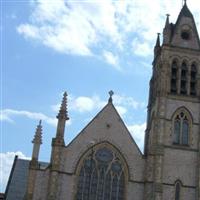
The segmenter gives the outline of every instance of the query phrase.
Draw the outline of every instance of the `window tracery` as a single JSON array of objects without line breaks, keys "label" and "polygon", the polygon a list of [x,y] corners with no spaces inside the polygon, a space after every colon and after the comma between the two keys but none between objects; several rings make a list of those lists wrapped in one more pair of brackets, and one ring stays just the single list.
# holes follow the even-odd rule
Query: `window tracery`
[{"label": "window tracery", "polygon": [[184,112],[179,112],[181,113],[177,114],[174,120],[174,144],[188,145],[189,143],[189,120],[188,118]]},{"label": "window tracery", "polygon": [[110,149],[105,147],[93,151],[92,149],[92,153],[85,158],[82,165],[79,173],[77,189],[76,200],[123,200],[124,198],[125,178],[123,165],[120,159],[115,152]]}]

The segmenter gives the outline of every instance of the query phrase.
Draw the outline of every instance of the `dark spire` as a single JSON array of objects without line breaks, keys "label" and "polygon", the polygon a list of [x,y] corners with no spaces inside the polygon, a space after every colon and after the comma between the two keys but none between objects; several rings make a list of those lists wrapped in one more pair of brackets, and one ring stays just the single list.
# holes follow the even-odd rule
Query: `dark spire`
[{"label": "dark spire", "polygon": [[62,101],[61,106],[59,112],[57,116],[58,119],[63,119],[67,120],[70,118],[68,118],[67,103],[67,92],[64,92]]},{"label": "dark spire", "polygon": [[170,24],[169,23],[169,16],[171,15],[167,14],[166,15],[167,17],[166,18],[165,29],[167,29],[168,28]]},{"label": "dark spire", "polygon": [[157,33],[157,39],[155,47],[160,47],[160,33]]},{"label": "dark spire", "polygon": [[32,143],[37,144],[42,144],[42,128],[41,121],[40,119],[38,126],[37,126],[33,141],[32,142]]},{"label": "dark spire", "polygon": [[156,44],[154,48],[154,57],[156,58],[159,53],[161,48],[160,47],[160,33],[158,33],[157,36]]},{"label": "dark spire", "polygon": [[172,24],[170,24],[169,20],[169,16],[171,15],[167,14],[165,15],[167,16],[166,19],[165,26],[163,30],[163,43],[164,45],[169,44],[172,31]]},{"label": "dark spire", "polygon": [[108,102],[111,103],[112,103],[113,100],[112,97],[114,94],[114,93],[111,89],[109,92],[109,97],[110,95]]}]

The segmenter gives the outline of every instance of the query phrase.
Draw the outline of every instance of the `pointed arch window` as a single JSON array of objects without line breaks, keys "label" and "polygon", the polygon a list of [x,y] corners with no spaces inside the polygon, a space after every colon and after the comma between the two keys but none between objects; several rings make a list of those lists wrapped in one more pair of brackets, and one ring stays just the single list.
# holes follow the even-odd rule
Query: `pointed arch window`
[{"label": "pointed arch window", "polygon": [[122,163],[120,159],[117,154],[107,147],[103,147],[94,151],[84,159],[83,163],[80,170],[78,177],[78,183],[77,187],[76,200],[124,200],[125,180],[124,168]]},{"label": "pointed arch window", "polygon": [[188,72],[187,65],[185,62],[183,62],[181,68],[181,82],[180,93],[183,94],[187,94],[187,76]]},{"label": "pointed arch window", "polygon": [[174,123],[174,144],[188,145],[189,141],[189,121],[187,117],[184,112],[179,113],[175,118]]},{"label": "pointed arch window", "polygon": [[193,63],[191,67],[191,71],[190,84],[190,94],[194,96],[196,95],[196,83],[197,69],[195,63]]},{"label": "pointed arch window", "polygon": [[175,200],[180,200],[181,186],[180,180],[179,182],[178,180],[175,184]]},{"label": "pointed arch window", "polygon": [[173,93],[177,93],[177,78],[178,66],[176,61],[173,61],[171,69],[171,92]]}]

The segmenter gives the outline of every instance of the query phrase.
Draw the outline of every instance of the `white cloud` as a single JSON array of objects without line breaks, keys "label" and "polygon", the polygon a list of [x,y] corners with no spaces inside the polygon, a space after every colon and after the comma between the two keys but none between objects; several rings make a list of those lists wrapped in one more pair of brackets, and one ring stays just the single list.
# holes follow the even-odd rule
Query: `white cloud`
[{"label": "white cloud", "polygon": [[100,97],[96,95],[95,95],[91,97],[83,96],[78,97],[71,100],[71,109],[79,112],[88,112],[92,111],[96,109],[100,109],[107,104],[106,103],[106,102],[100,99]]},{"label": "white cloud", "polygon": [[132,48],[136,55],[146,57],[150,55],[152,55],[153,51],[152,53],[152,48],[150,44],[148,43],[140,42],[136,39],[134,39],[132,43]]},{"label": "white cloud", "polygon": [[144,146],[144,140],[146,125],[146,123],[142,123],[144,124],[138,124],[128,125],[127,127],[132,135],[134,139],[138,145],[141,151],[143,152]]},{"label": "white cloud", "polygon": [[[69,101],[69,109],[73,110],[71,111],[76,111],[81,113],[94,111],[95,110],[101,109],[105,106],[107,102],[101,99],[100,98],[99,96],[95,95],[91,97],[81,96],[76,98],[72,98],[71,100],[71,104]],[[114,98],[113,103],[114,103],[117,110],[121,116],[125,115],[127,113],[127,109],[126,107],[130,106],[130,104],[125,105],[126,103],[127,102],[118,101],[120,100],[116,101],[115,100]],[[133,107],[136,108],[136,107],[137,106]],[[134,103],[136,103],[135,101]]]},{"label": "white cloud", "polygon": [[95,104],[92,98],[84,97],[79,97],[75,100],[74,105],[74,109],[76,109],[80,112],[89,111],[93,110],[95,106]]},{"label": "white cloud", "polygon": [[121,106],[116,106],[116,108],[118,112],[120,115],[121,116],[125,115],[127,113],[127,109],[125,107]]},{"label": "white cloud", "polygon": [[[52,117],[50,117],[42,113],[26,111],[24,110],[5,109],[3,110],[1,110],[1,116],[0,120],[3,121],[14,122],[12,118],[15,116],[23,116],[29,118],[29,119],[40,120],[40,119],[48,124],[52,126],[56,126],[57,124],[57,119]],[[67,120],[67,125],[70,125],[71,123],[70,119],[68,122]]]},{"label": "white cloud", "polygon": [[131,108],[136,110],[137,109],[143,108],[145,107],[145,103],[143,102],[136,101],[133,97],[131,97],[123,95],[117,95],[117,94],[113,96],[113,100],[114,104],[119,105],[130,107],[131,107]]},{"label": "white cloud", "polygon": [[[118,66],[117,63],[119,62],[117,54],[120,55],[126,48],[131,55],[132,48],[135,55],[146,56],[151,55],[151,51],[156,39],[156,33],[162,31],[165,21],[165,14],[170,12],[171,16],[170,18],[174,23],[181,8],[181,2],[174,5],[174,0],[156,0],[152,1],[146,0],[134,1],[130,0],[122,1],[111,1],[113,0],[102,1],[96,0],[92,1],[69,1],[59,0],[55,1],[47,0],[33,0],[32,5],[34,9],[30,16],[29,22],[19,25],[17,28],[18,33],[27,38],[38,40],[44,45],[62,53],[78,55],[93,55],[101,51],[103,45],[105,52],[100,56],[113,66]],[[199,0],[191,0],[188,4],[195,16],[196,20],[199,20],[200,16],[199,12],[200,8]],[[200,31],[200,23],[198,23],[198,28]],[[100,49],[96,53],[94,49]],[[116,55],[112,54],[117,51]],[[119,69],[119,67],[114,68]]]},{"label": "white cloud", "polygon": [[20,34],[25,33],[27,33],[23,35],[27,38],[31,38],[40,39],[39,32],[39,30],[35,26],[27,24],[24,24],[22,25],[17,29]]},{"label": "white cloud", "polygon": [[24,159],[30,159],[30,157],[25,156],[22,152],[18,151],[16,152],[12,152],[0,153],[0,184],[1,182],[0,191],[4,192],[2,191],[4,191],[7,184],[7,183],[10,173],[13,163],[15,155],[18,155],[19,158]]},{"label": "white cloud", "polygon": [[[97,95],[94,95],[90,97],[86,96],[82,96],[76,97],[72,95],[68,95],[68,107],[69,111],[73,111],[81,113],[89,112],[93,111],[97,109],[101,109],[102,107],[106,105],[106,102],[100,99],[101,98]],[[58,113],[60,106],[59,102],[58,104],[54,105],[51,106],[53,111]]]},{"label": "white cloud", "polygon": [[[68,107],[69,111],[73,111],[81,113],[90,112],[101,109],[106,105],[107,101],[101,99],[98,95],[88,96],[82,96],[76,97],[72,95],[69,95],[68,98]],[[136,110],[142,108],[142,110],[145,106],[145,103],[134,100],[134,98],[123,95],[114,95],[113,98],[113,102],[117,110],[121,116],[125,115],[127,112],[129,108]],[[58,112],[61,104],[51,105],[53,111]]]},{"label": "white cloud", "polygon": [[119,58],[113,54],[113,53],[108,51],[104,51],[103,54],[104,59],[105,57],[106,62],[114,66],[117,70],[121,70],[120,66],[119,65]]}]

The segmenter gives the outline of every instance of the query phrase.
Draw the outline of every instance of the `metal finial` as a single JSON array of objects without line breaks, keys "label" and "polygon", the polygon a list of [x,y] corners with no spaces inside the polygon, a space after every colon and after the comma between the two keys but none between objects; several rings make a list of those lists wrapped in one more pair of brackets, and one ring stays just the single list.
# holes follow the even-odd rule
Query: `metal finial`
[{"label": "metal finial", "polygon": [[115,93],[111,90],[110,92],[109,90],[109,96],[110,94],[109,101],[110,102],[112,102],[112,97],[114,94]]}]

